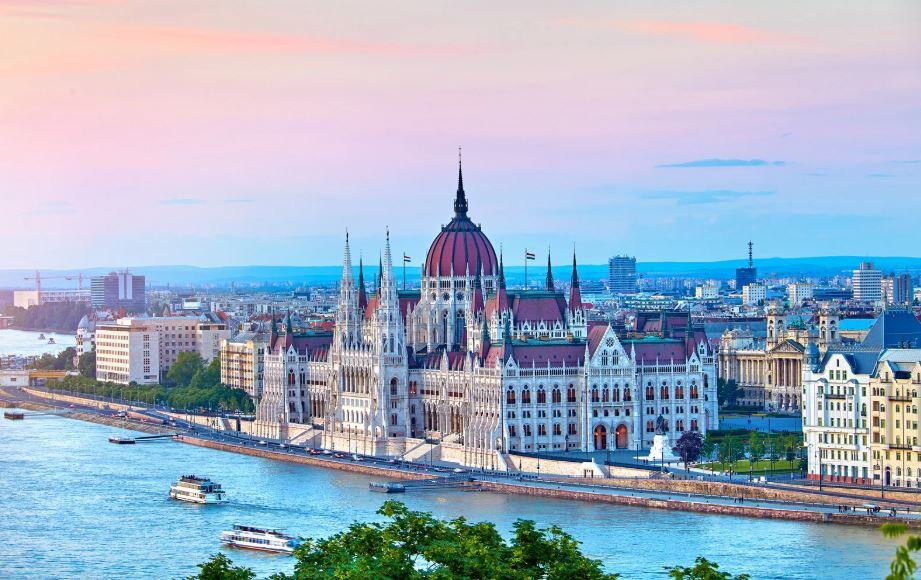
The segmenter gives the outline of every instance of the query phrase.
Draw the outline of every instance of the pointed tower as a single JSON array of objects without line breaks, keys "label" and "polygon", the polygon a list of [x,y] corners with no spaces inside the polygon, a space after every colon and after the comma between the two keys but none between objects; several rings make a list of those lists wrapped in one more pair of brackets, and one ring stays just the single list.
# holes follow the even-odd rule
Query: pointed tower
[{"label": "pointed tower", "polygon": [[368,304],[368,300],[366,290],[363,272],[363,261],[360,256],[359,267],[358,294],[358,307],[360,312],[364,312]]},{"label": "pointed tower", "polygon": [[400,311],[399,298],[392,263],[392,258],[388,229],[385,245],[381,276],[380,297],[377,310],[376,323],[377,343],[382,349],[382,354],[392,357],[401,357],[406,354],[403,345],[405,338],[402,315]]},{"label": "pointed tower", "polygon": [[359,321],[358,304],[355,286],[352,275],[352,266],[350,252],[349,238],[347,232],[344,249],[343,269],[340,287],[340,296],[337,311],[335,332],[338,339],[338,344],[347,345],[355,343],[359,338]]},{"label": "pointed tower", "polygon": [[571,283],[567,316],[570,334],[574,340],[584,340],[587,336],[587,319],[581,298],[581,291],[577,268],[576,255],[573,250],[573,261],[571,277]]},{"label": "pointed tower", "polygon": [[458,152],[458,186],[454,203],[455,217],[458,218],[467,218],[468,204],[463,185],[462,163],[461,151],[459,147]]},{"label": "pointed tower", "polygon": [[546,291],[553,291],[555,290],[553,277],[552,272],[551,255],[548,247],[547,267],[546,282]]},{"label": "pointed tower", "polygon": [[294,340],[294,336],[293,327],[290,310],[287,313],[285,330],[284,341],[285,351],[293,344]]}]

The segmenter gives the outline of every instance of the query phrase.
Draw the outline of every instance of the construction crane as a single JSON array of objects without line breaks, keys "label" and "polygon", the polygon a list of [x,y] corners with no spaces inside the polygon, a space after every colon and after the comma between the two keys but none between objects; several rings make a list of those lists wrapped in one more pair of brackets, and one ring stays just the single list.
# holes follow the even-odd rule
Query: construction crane
[{"label": "construction crane", "polygon": [[84,274],[82,272],[75,275],[47,276],[42,276],[40,271],[36,271],[34,276],[26,277],[23,280],[33,280],[35,283],[35,289],[37,292],[41,292],[41,288],[42,280],[61,279],[70,281],[77,280],[78,282],[78,289],[82,291],[83,287]]}]

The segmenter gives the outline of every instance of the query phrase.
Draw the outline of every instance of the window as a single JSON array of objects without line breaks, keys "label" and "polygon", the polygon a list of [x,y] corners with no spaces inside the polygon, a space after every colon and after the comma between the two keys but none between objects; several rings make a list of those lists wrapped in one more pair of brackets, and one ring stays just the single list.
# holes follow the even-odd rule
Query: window
[{"label": "window", "polygon": [[525,404],[530,404],[531,400],[529,387],[526,384],[521,394],[522,403]]},{"label": "window", "polygon": [[591,402],[595,403],[599,402],[599,392],[597,386],[593,386],[591,392]]},{"label": "window", "polygon": [[555,387],[552,392],[552,402],[555,403],[560,403],[561,401],[561,393],[560,389]]},{"label": "window", "polygon": [[543,386],[541,384],[538,388],[537,393],[537,403],[540,404],[546,404],[546,393]]},{"label": "window", "polygon": [[507,392],[507,404],[511,405],[516,403],[515,390],[511,387],[510,386]]},{"label": "window", "polygon": [[651,433],[655,431],[655,429],[653,421],[649,420],[646,424],[646,431],[647,433]]},{"label": "window", "polygon": [[567,402],[571,403],[575,403],[576,401],[576,392],[574,387],[571,383],[567,390]]}]

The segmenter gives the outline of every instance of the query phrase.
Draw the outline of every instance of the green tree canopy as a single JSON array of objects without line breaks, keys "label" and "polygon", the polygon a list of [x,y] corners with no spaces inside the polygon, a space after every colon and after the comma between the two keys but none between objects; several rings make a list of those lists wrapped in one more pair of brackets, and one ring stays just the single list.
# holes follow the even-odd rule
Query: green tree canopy
[{"label": "green tree canopy", "polygon": [[202,564],[199,564],[200,571],[197,575],[188,577],[188,580],[253,580],[256,576],[252,570],[244,567],[234,566],[232,562],[226,555],[218,553],[209,560]]},{"label": "green tree canopy", "polygon": [[734,576],[728,572],[723,571],[719,571],[719,566],[703,557],[696,557],[694,567],[687,567],[677,566],[664,568],[669,572],[669,577],[675,580],[749,580],[750,576],[746,574],[742,574]]},{"label": "green tree canopy", "polygon": [[197,373],[203,370],[205,366],[203,358],[196,352],[182,352],[177,357],[176,361],[171,365],[166,378],[177,386],[182,387],[190,386],[192,380]]},{"label": "green tree canopy", "polygon": [[96,353],[94,349],[93,351],[83,353],[78,360],[77,369],[82,377],[95,378],[96,370]]},{"label": "green tree canopy", "polygon": [[[552,580],[614,580],[618,575],[603,572],[600,562],[582,555],[576,540],[556,526],[539,530],[532,521],[520,520],[514,524],[513,538],[505,541],[491,522],[470,523],[463,517],[448,521],[437,519],[428,513],[411,511],[400,502],[386,501],[377,512],[388,519],[383,522],[353,524],[346,530],[322,540],[308,540],[294,552],[296,561],[294,575],[278,574],[271,577],[276,580],[302,580],[324,578],[365,580],[373,578],[425,579],[478,578],[517,580],[543,579]],[[201,566],[202,572],[196,578],[207,580],[216,577],[204,575],[206,569],[229,568],[232,563],[216,557]]]}]

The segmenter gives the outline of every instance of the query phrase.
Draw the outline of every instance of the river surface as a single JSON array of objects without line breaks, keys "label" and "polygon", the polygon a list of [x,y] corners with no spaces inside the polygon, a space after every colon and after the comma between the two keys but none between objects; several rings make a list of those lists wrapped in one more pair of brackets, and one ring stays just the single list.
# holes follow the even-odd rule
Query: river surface
[{"label": "river surface", "polygon": [[[112,445],[105,440],[119,429],[49,415],[17,421],[0,420],[0,578],[176,578],[196,572],[196,564],[223,550],[237,563],[252,567],[262,578],[278,570],[292,571],[292,558],[221,548],[219,534],[236,522],[281,528],[296,535],[321,537],[343,530],[351,521],[376,519],[375,511],[388,496],[367,491],[372,477],[218,451],[165,440],[131,445]],[[533,519],[541,525],[558,524],[581,541],[585,552],[625,578],[664,578],[663,565],[688,565],[701,554],[732,573],[748,572],[754,578],[883,578],[896,545],[876,529],[678,512],[499,494],[442,490],[396,495],[412,508],[434,512],[438,517],[493,521],[506,533],[517,518]],[[209,475],[224,485],[231,499],[227,505],[198,506],[167,499],[168,485],[182,473]]]},{"label": "river surface", "polygon": [[[8,329],[0,329],[0,356],[14,355],[23,356],[33,356],[45,353],[56,354],[70,346],[76,346],[76,335],[47,332],[39,332],[18,330]],[[48,344],[48,338],[54,338],[55,344]],[[45,339],[41,340],[37,338],[44,333]]]}]

